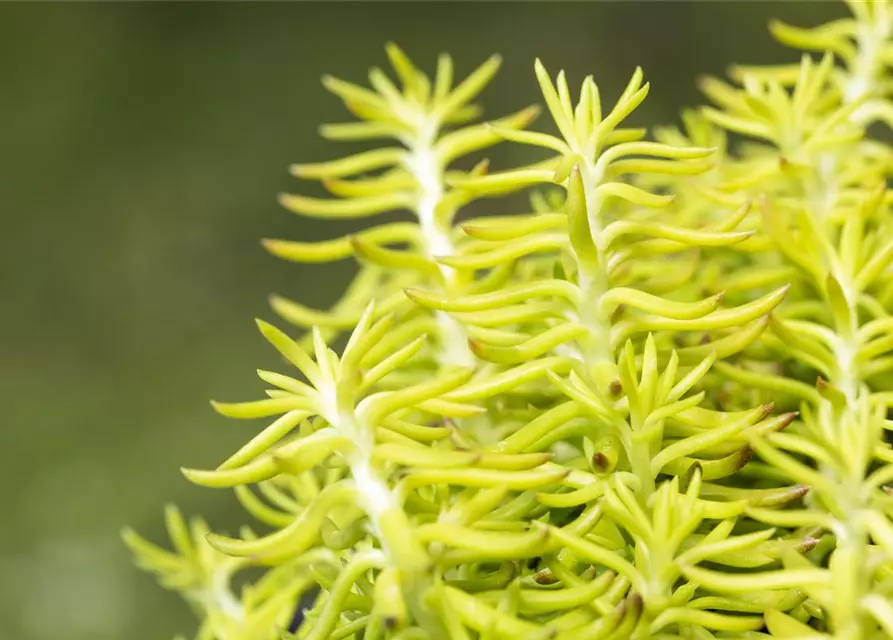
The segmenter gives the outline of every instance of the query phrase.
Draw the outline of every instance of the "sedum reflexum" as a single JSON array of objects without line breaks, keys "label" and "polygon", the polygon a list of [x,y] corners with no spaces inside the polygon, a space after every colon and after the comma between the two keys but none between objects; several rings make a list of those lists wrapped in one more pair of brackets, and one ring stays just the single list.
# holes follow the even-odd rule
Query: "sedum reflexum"
[{"label": "sedum reflexum", "polygon": [[[812,490],[801,509],[749,514],[759,522],[790,529],[809,527],[826,537],[819,552],[810,558],[789,551],[782,563],[788,574],[803,573],[799,585],[809,598],[792,618],[773,612],[767,620],[772,631],[840,638],[877,638],[893,636],[893,608],[890,603],[891,503],[884,486],[893,478],[893,454],[885,440],[891,360],[890,271],[893,249],[887,180],[893,158],[890,147],[867,133],[870,124],[891,122],[889,94],[893,8],[885,3],[851,3],[853,17],[808,31],[775,24],[774,33],[787,45],[824,53],[820,62],[804,56],[799,66],[780,68],[741,68],[735,74],[739,87],[710,80],[704,87],[715,106],[703,112],[708,121],[746,139],[754,150],[730,156],[729,165],[747,163],[751,183],[739,190],[759,195],[764,243],[743,266],[757,272],[769,264],[782,269],[794,288],[789,304],[780,308],[760,349],[746,354],[736,366],[722,370],[734,382],[758,389],[800,407],[800,417],[786,432],[754,440],[753,445],[765,464],[782,476],[809,485]],[[742,591],[723,577],[695,570],[688,575],[712,588]],[[764,589],[757,573],[752,588]]]},{"label": "sedum reflexum", "polygon": [[[202,621],[197,638],[212,640],[432,638],[443,639],[837,638],[851,640],[893,637],[893,505],[886,484],[893,482],[893,452],[886,440],[893,395],[893,236],[887,182],[893,151],[869,126],[893,123],[893,8],[885,2],[853,3],[852,16],[810,30],[773,24],[778,39],[808,52],[797,65],[734,67],[731,82],[708,78],[701,83],[710,105],[685,111],[681,127],[656,127],[653,136],[624,122],[649,94],[639,69],[617,99],[605,100],[591,76],[573,93],[562,72],[553,78],[538,60],[534,69],[555,135],[530,129],[536,108],[484,123],[474,101],[497,70],[495,57],[456,84],[446,55],[430,79],[393,44],[386,49],[398,82],[377,68],[369,72],[370,89],[327,77],[324,81],[358,121],[322,127],[333,140],[385,140],[380,147],[342,159],[292,167],[296,177],[320,181],[333,197],[282,196],[284,207],[305,217],[360,219],[400,210],[405,221],[388,222],[325,242],[264,241],[273,254],[302,264],[356,258],[360,273],[330,312],[274,297],[273,309],[301,335],[258,321],[261,333],[282,358],[283,370],[257,372],[269,388],[265,398],[213,405],[224,416],[270,422],[214,470],[183,469],[187,478],[200,486],[232,489],[252,521],[232,536],[167,512],[173,552],[126,533],[140,564],[190,601]],[[465,172],[451,167],[459,159],[502,142],[538,146],[544,157],[530,166],[496,171],[483,160]],[[456,217],[466,203],[528,190],[530,211],[463,220]]]}]

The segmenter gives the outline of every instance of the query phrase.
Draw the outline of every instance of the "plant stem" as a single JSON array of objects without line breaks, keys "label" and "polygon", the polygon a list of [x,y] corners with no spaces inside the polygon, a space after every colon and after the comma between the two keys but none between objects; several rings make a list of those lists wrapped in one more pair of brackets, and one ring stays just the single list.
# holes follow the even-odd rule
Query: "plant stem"
[{"label": "plant stem", "polygon": [[[419,192],[415,210],[423,237],[426,257],[433,260],[441,256],[454,255],[455,249],[450,234],[451,229],[438,220],[439,208],[442,204],[445,193],[443,178],[444,169],[436,153],[435,146],[439,123],[423,119],[414,138],[408,142],[410,153],[407,168],[415,179]],[[435,315],[442,339],[439,360],[443,365],[474,366],[477,360],[468,345],[467,334],[461,324],[445,312],[437,311]],[[447,291],[455,281],[455,270],[440,263],[438,267]]]},{"label": "plant stem", "polygon": [[[834,528],[837,544],[830,561],[835,604],[831,617],[831,625],[838,639],[855,640],[865,637],[871,627],[869,617],[863,612],[862,599],[873,590],[867,552],[871,539],[862,524],[861,514],[870,507],[861,488],[871,463],[863,447],[855,450],[831,451],[832,459],[842,458],[843,464],[822,469],[823,474],[832,477],[832,484],[839,489],[829,500],[839,511]],[[856,274],[843,272],[839,264],[833,264],[831,273],[840,283],[848,309],[849,325],[834,327],[837,337],[832,350],[836,360],[836,370],[830,381],[846,397],[846,406],[838,410],[826,399],[818,407],[820,424],[826,424],[840,431],[825,444],[834,448],[852,440],[842,431],[855,425],[865,429],[870,426],[861,423],[858,406],[859,396],[869,392],[856,366],[855,357],[860,348],[857,294],[852,287]],[[844,103],[851,103],[873,89],[883,68],[881,57],[883,47],[893,32],[893,15],[877,4],[879,18],[875,20],[859,20],[856,37],[857,51],[844,84]],[[819,183],[812,189],[806,184],[807,202],[814,204],[811,211],[819,227],[825,230],[830,242],[834,237],[827,220],[837,187],[829,178],[843,161],[838,153],[817,157],[814,167]],[[859,122],[861,113],[857,110],[849,119]]]}]

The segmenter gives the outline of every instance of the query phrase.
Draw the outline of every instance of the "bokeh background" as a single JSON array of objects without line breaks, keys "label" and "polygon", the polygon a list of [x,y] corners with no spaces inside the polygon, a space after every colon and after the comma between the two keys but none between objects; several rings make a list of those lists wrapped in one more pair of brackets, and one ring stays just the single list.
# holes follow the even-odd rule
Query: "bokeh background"
[{"label": "bokeh background", "polygon": [[[504,55],[504,68],[483,98],[489,116],[500,115],[540,100],[531,67],[539,55],[553,72],[564,67],[574,85],[593,72],[607,100],[618,95],[636,64],[644,67],[653,92],[637,116],[638,124],[673,123],[680,108],[700,102],[694,79],[702,73],[722,74],[730,62],[789,62],[797,55],[771,41],[766,26],[770,16],[809,26],[846,13],[837,2],[716,2],[216,3],[72,4],[8,3],[0,5],[0,384],[3,429],[0,451],[0,637],[4,640],[155,640],[195,629],[189,609],[133,567],[118,535],[125,523],[162,542],[162,506],[171,500],[220,529],[237,525],[243,515],[229,493],[192,488],[180,475],[177,467],[215,465],[255,428],[214,415],[207,399],[253,399],[262,389],[253,371],[276,361],[253,326],[253,316],[275,320],[265,300],[272,291],[323,307],[334,300],[354,269],[350,261],[331,267],[290,265],[266,255],[257,241],[263,237],[323,239],[350,226],[307,221],[277,208],[276,193],[307,188],[287,176],[288,163],[333,158],[346,151],[317,137],[317,124],[347,119],[342,107],[318,83],[324,71],[361,83],[369,66],[386,64],[382,44],[393,39],[427,70],[442,49],[454,53],[458,72],[467,72],[494,51]],[[525,161],[523,148],[501,148],[489,153],[495,167]]]}]

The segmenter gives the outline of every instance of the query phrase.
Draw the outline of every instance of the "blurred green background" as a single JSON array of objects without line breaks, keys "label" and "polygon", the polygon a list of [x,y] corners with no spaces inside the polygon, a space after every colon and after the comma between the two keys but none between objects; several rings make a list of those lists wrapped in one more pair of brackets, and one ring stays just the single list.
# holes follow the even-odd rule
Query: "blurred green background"
[{"label": "blurred green background", "polygon": [[[257,242],[262,237],[325,238],[350,227],[303,220],[279,209],[274,198],[279,191],[307,189],[286,175],[289,162],[328,159],[346,151],[317,137],[317,124],[347,119],[342,107],[318,83],[324,71],[361,83],[369,66],[385,64],[382,44],[393,39],[427,70],[440,50],[452,51],[463,74],[495,51],[505,56],[503,70],[483,98],[489,116],[501,115],[539,99],[531,64],[538,55],[553,72],[565,67],[574,85],[593,72],[607,99],[616,97],[637,63],[652,83],[651,96],[636,117],[640,124],[673,122],[680,107],[699,102],[695,76],[722,73],[730,62],[796,61],[796,54],[773,43],[765,26],[771,16],[808,26],[844,14],[842,3],[716,2],[280,3],[0,4],[0,163],[2,323],[0,334],[0,386],[4,391],[0,541],[0,637],[4,640],[156,640],[195,628],[188,609],[134,568],[118,537],[125,523],[161,542],[163,505],[169,500],[225,529],[243,517],[231,494],[189,487],[177,467],[213,465],[254,432],[254,427],[215,416],[207,399],[253,399],[262,389],[253,370],[276,362],[251,322],[256,315],[274,320],[265,298],[273,291],[323,307],[333,301],[352,273],[349,261],[334,267],[290,265],[267,256]],[[489,153],[495,167],[526,160],[523,150],[502,148]]]}]

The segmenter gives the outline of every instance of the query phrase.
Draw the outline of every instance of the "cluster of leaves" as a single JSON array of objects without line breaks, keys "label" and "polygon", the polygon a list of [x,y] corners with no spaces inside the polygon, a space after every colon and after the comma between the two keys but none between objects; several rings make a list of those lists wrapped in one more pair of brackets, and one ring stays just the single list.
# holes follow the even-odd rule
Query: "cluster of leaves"
[{"label": "cluster of leaves", "polygon": [[[639,69],[613,105],[604,104],[596,82],[586,77],[575,102],[563,73],[553,78],[538,60],[535,70],[556,135],[529,130],[536,108],[480,125],[474,99],[495,74],[499,60],[491,59],[454,87],[451,58],[443,55],[431,80],[393,45],[386,49],[400,86],[377,68],[368,74],[372,90],[327,77],[324,83],[360,121],[322,127],[323,136],[338,140],[389,140],[394,144],[321,164],[294,166],[296,177],[319,180],[334,198],[282,197],[282,204],[299,215],[358,219],[400,210],[412,213],[412,222],[391,222],[322,243],[265,241],[272,254],[301,263],[357,258],[361,270],[346,294],[328,313],[275,297],[274,310],[306,333],[297,340],[263,321],[259,330],[296,373],[258,372],[270,388],[265,399],[214,406],[227,417],[276,419],[214,470],[183,470],[201,486],[234,488],[236,497],[267,532],[226,537],[168,514],[175,554],[126,533],[140,563],[192,602],[203,621],[198,637],[205,640],[330,639],[838,638],[852,640],[893,637],[893,502],[885,486],[893,480],[893,451],[884,438],[893,397],[893,218],[886,181],[893,168],[893,148],[867,132],[874,123],[893,124],[893,8],[885,2],[851,2],[852,16],[811,30],[773,24],[780,41],[807,51],[799,65],[733,68],[730,82],[707,78],[701,85],[713,106],[685,112],[682,126],[647,131],[623,124],[649,93]],[[485,161],[464,172],[450,168],[455,161],[504,140],[545,149],[542,162],[492,173]],[[455,214],[472,200],[532,189],[531,213],[458,221]],[[233,587],[236,573],[260,566],[263,577],[240,590]],[[314,601],[295,616],[295,602],[316,588]]]}]

